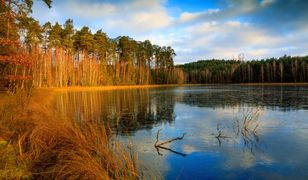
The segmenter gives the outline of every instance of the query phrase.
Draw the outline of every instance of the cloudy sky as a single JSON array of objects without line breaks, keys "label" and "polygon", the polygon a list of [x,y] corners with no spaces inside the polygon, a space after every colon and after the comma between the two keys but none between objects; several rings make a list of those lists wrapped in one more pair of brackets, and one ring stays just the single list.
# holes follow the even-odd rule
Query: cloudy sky
[{"label": "cloudy sky", "polygon": [[149,39],[153,43],[163,46],[172,46],[175,50],[177,54],[175,61],[178,64],[204,59],[218,58],[231,59],[240,53],[244,53],[246,59],[259,59],[269,57],[279,57],[285,54],[295,56],[308,55],[308,0],[302,0],[188,0],[54,0],[52,8],[48,9],[41,1],[35,1],[33,9],[33,16],[42,23],[49,21],[53,23],[57,21],[63,24],[67,18],[73,19],[76,28],[80,28],[85,25],[90,27],[93,32],[101,28],[105,32],[112,38],[122,35],[127,35],[137,40],[144,40]]}]

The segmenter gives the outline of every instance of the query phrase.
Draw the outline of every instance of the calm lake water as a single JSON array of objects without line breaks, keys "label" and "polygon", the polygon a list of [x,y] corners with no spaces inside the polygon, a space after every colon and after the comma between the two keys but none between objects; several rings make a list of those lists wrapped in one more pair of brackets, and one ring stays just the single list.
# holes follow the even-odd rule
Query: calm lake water
[{"label": "calm lake water", "polygon": [[[250,86],[228,85],[213,85],[209,86],[194,86],[125,90],[80,92],[68,92],[57,95],[55,106],[60,115],[72,117],[81,122],[91,119],[97,121],[108,121],[115,133],[117,138],[125,142],[131,142],[138,153],[141,167],[148,169],[156,176],[169,179],[308,179],[308,86]],[[157,133],[161,128],[159,140],[161,142],[186,134],[182,140],[177,140],[156,149],[154,145]]]}]

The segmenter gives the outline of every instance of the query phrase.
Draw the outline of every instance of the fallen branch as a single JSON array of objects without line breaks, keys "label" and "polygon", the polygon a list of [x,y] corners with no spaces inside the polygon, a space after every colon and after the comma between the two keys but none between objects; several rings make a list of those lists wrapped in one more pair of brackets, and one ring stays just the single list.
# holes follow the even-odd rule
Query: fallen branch
[{"label": "fallen branch", "polygon": [[167,144],[177,140],[182,140],[186,134],[187,133],[182,133],[184,134],[180,137],[177,137],[164,142],[157,144],[156,142],[156,146],[159,146]]},{"label": "fallen branch", "polygon": [[182,140],[186,134],[187,133],[183,133],[183,135],[182,136],[171,139],[170,140],[159,143],[159,137],[161,129],[159,129],[157,133],[156,140],[156,141],[154,145],[154,146],[156,149],[158,154],[161,155],[162,155],[159,151],[160,148],[163,149],[167,150],[174,153],[182,156],[186,156],[186,154],[175,151],[169,148],[167,148],[161,145],[163,145],[168,144],[174,141],[178,140]]}]

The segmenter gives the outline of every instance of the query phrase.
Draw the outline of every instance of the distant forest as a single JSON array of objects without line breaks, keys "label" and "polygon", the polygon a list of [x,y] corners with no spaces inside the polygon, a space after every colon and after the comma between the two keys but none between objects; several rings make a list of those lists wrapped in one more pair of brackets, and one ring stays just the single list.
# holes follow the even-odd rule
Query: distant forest
[{"label": "distant forest", "polygon": [[243,61],[229,60],[203,60],[182,65],[177,66],[185,71],[186,78],[186,83],[264,83],[287,82],[308,82],[308,56],[300,57],[291,57],[286,55],[279,58],[273,58],[262,60]]},{"label": "distant forest", "polygon": [[[36,20],[29,16],[32,6],[33,1],[1,1],[0,4],[0,72],[0,86],[9,88],[13,90],[17,88],[26,88],[30,86],[43,87],[83,86],[112,85],[159,84],[170,84],[183,83],[185,79],[183,71],[175,67],[173,59],[175,55],[174,50],[170,47],[160,46],[152,44],[149,40],[143,41],[138,41],[126,36],[120,36],[116,38],[110,38],[102,30],[92,33],[89,27],[85,26],[79,30],[74,29],[73,20],[69,19],[62,25],[58,23],[52,24],[48,22],[42,25]],[[48,4],[50,1],[44,1]]]}]

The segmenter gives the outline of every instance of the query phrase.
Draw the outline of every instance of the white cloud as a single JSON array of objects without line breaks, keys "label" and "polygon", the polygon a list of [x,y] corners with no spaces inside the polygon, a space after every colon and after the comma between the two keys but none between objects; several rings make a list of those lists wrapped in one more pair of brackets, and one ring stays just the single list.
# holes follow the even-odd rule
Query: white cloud
[{"label": "white cloud", "polygon": [[182,22],[187,22],[198,18],[199,17],[207,15],[211,15],[212,14],[217,13],[221,10],[217,9],[208,9],[208,10],[200,12],[192,13],[188,12],[184,12],[180,15],[179,22],[184,23]]},{"label": "white cloud", "polygon": [[132,32],[143,32],[152,31],[166,26],[170,24],[170,20],[166,13],[158,11],[156,12],[151,12],[153,13],[145,12],[141,12],[129,15],[129,16],[124,19],[126,20],[120,19],[122,18],[112,19],[105,19],[103,20],[108,27],[112,29],[121,28],[128,30]]},{"label": "white cloud", "polygon": [[114,4],[108,3],[90,3],[75,1],[68,1],[68,6],[73,14],[80,17],[87,18],[97,18],[112,14],[116,13],[117,12],[117,8]]},{"label": "white cloud", "polygon": [[168,26],[170,23],[172,18],[169,16],[167,11],[164,7],[164,1],[158,0],[132,0],[130,1],[123,1],[116,3],[103,2],[89,3],[77,1],[69,1],[68,4],[72,13],[76,16],[87,20],[96,22],[96,26],[100,26],[110,30],[117,30],[121,29],[129,33],[136,33],[152,31],[161,28]]},{"label": "white cloud", "polygon": [[225,21],[227,22],[210,21],[188,26],[184,29],[181,37],[179,41],[171,46],[176,47],[186,47],[184,51],[178,52],[177,62],[180,63],[192,60],[207,59],[215,58],[222,59],[231,59],[240,53],[244,53],[246,59],[257,59],[281,56],[285,54],[296,55],[303,43],[306,45],[308,44],[302,37],[302,31],[294,32],[298,35],[280,34],[273,34],[265,29],[253,25],[253,24],[236,21]]}]

